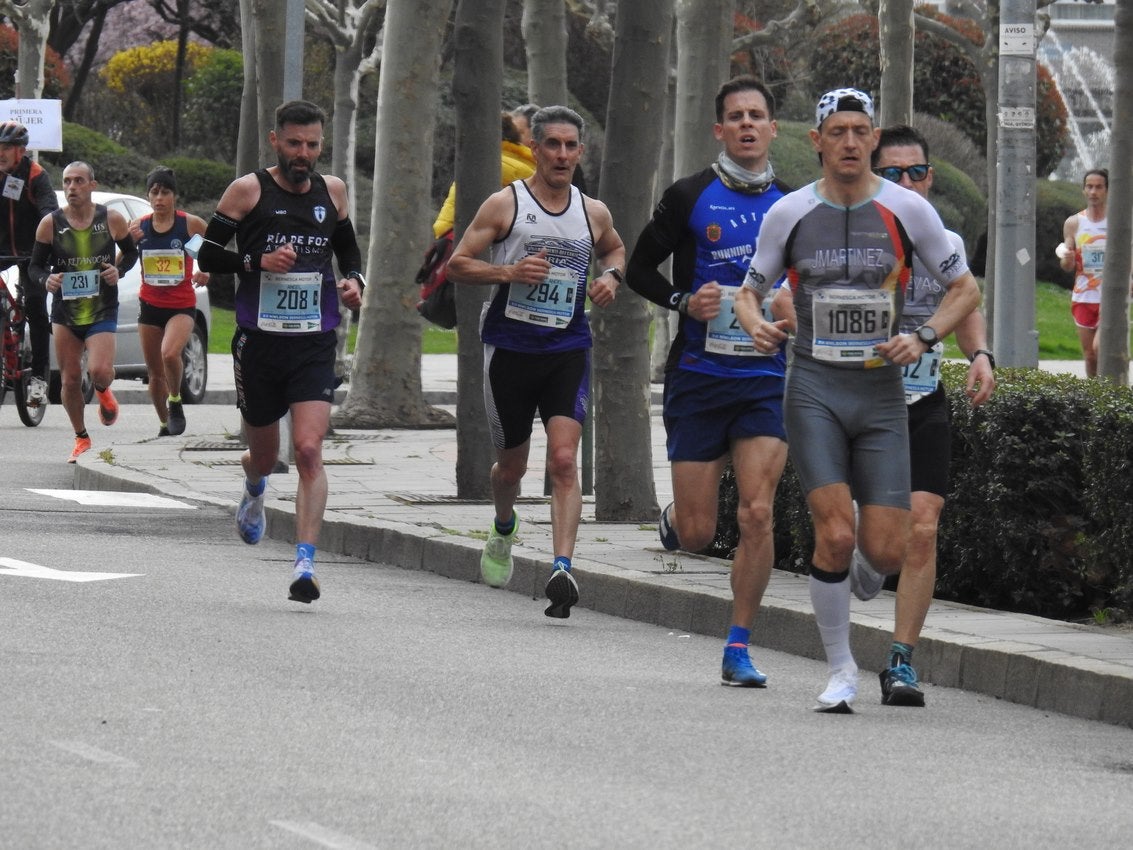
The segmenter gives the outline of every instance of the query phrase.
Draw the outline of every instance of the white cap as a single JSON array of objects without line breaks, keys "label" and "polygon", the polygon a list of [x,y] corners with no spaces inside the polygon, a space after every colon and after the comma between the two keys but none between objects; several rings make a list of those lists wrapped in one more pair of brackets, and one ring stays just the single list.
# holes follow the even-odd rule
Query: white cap
[{"label": "white cap", "polygon": [[869,95],[859,90],[851,88],[842,88],[828,92],[819,99],[816,108],[816,128],[821,126],[824,120],[832,114],[839,111],[857,111],[866,114],[872,122],[874,118],[874,109],[873,102]]}]

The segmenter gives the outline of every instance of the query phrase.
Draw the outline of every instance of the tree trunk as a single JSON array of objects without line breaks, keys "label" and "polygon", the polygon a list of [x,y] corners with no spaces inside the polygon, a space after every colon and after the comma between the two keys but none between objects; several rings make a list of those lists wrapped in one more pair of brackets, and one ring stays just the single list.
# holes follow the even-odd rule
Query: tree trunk
[{"label": "tree trunk", "polygon": [[[356,138],[355,134],[361,77],[359,70],[363,48],[360,39],[355,39],[344,49],[336,49],[334,73],[334,107],[332,119],[333,150],[331,163],[332,173],[341,177],[350,188],[355,185]],[[357,221],[355,194],[350,195],[352,221]]]},{"label": "tree trunk", "polygon": [[[457,136],[455,169],[456,195],[456,234],[458,239],[485,198],[500,188],[500,108],[503,61],[502,29],[505,0],[459,0],[454,33],[455,49],[453,91],[457,112]],[[489,476],[494,456],[483,403],[483,348],[479,341],[478,325],[483,302],[490,291],[489,287],[457,286],[458,334],[457,443],[457,495],[465,499],[481,499],[490,496]]]},{"label": "tree trunk", "polygon": [[1099,359],[1098,375],[1124,387],[1129,381],[1128,318],[1127,308],[1131,270],[1131,240],[1133,236],[1133,0],[1117,0],[1115,12],[1114,55],[1115,84],[1111,130],[1106,255],[1103,273]]},{"label": "tree trunk", "polygon": [[[650,355],[650,378],[652,383],[664,383],[664,369],[672,342],[677,332],[677,313],[659,305],[651,305],[653,318],[652,326],[653,334]],[[673,179],[674,140],[673,119],[675,108],[676,80],[671,75],[667,89],[667,100],[661,151],[658,160],[658,168],[653,183],[652,194],[655,205],[662,191]],[[662,271],[671,281],[671,257],[665,261]],[[670,67],[674,64],[676,41],[674,37],[670,50]],[[632,252],[632,240],[636,239],[636,234],[628,234],[626,241],[628,251]]]},{"label": "tree trunk", "polygon": [[175,65],[173,99],[171,121],[171,142],[173,150],[179,150],[181,143],[181,136],[182,92],[185,74],[185,65],[189,32],[189,0],[177,0],[177,11],[179,20],[177,53]]},{"label": "tree trunk", "polygon": [[914,43],[913,0],[880,0],[878,15],[880,40],[880,66],[881,72],[880,95],[881,112],[878,122],[879,126],[910,123],[913,111],[913,79]]},{"label": "tree trunk", "polygon": [[96,56],[106,16],[106,11],[101,11],[91,19],[91,28],[83,50],[80,62],[73,74],[71,87],[66,96],[63,106],[63,116],[65,120],[72,120]]},{"label": "tree trunk", "polygon": [[716,120],[714,98],[719,86],[730,77],[730,50],[734,33],[735,0],[676,0],[677,74],[674,119],[674,145],[673,178],[686,175],[702,168],[716,157],[719,148],[711,129]]},{"label": "tree trunk", "polygon": [[370,241],[367,264],[369,283],[362,308],[350,386],[346,400],[332,418],[337,427],[365,428],[451,426],[451,415],[425,405],[421,383],[421,320],[414,308],[417,295],[414,274],[431,238],[429,205],[421,200],[428,197],[432,173],[433,138],[440,49],[453,0],[389,0],[385,18],[386,36],[377,99],[377,130]]},{"label": "tree trunk", "polygon": [[[648,301],[625,294],[609,307],[591,311],[595,340],[594,360],[595,458],[595,511],[598,521],[650,521],[656,518],[658,508],[652,466],[648,331],[650,312]],[[615,225],[624,231],[648,220],[652,203],[655,172],[654,140],[663,133],[674,0],[622,0],[618,7],[609,103],[607,108],[606,145],[600,184]]]},{"label": "tree trunk", "polygon": [[254,22],[253,0],[239,0],[242,52],[245,59],[243,63],[243,81],[236,161],[236,174],[241,175],[250,173],[260,165],[260,139],[259,112],[257,104],[257,85],[256,62],[246,59],[256,55],[256,28]]},{"label": "tree trunk", "polygon": [[568,97],[566,57],[567,33],[564,1],[560,0],[524,0],[522,20],[522,30],[526,48],[528,79],[528,96],[530,101],[541,106],[566,105]]},{"label": "tree trunk", "polygon": [[50,13],[55,0],[29,0],[23,5],[10,4],[8,13],[18,28],[17,73],[15,83],[15,98],[38,99],[43,91],[45,55],[50,23]]},{"label": "tree trunk", "polygon": [[274,129],[276,108],[283,102],[285,68],[286,18],[281,9],[278,0],[251,0],[256,44],[255,54],[257,110],[258,114],[259,162],[264,163],[274,162],[274,154],[268,138],[268,132]]}]

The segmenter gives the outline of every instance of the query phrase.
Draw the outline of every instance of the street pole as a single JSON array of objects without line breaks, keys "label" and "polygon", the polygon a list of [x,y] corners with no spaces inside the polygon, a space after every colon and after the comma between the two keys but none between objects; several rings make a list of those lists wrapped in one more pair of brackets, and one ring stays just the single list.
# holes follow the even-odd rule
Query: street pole
[{"label": "street pole", "polygon": [[285,24],[285,32],[283,101],[302,99],[303,80],[305,5],[304,0],[287,0]]},{"label": "street pole", "polygon": [[1035,325],[1036,112],[1035,25],[1036,0],[1003,0],[1000,7],[998,112],[998,142],[996,160],[995,310],[992,319],[997,360],[1002,366],[1038,367],[1038,335]]}]

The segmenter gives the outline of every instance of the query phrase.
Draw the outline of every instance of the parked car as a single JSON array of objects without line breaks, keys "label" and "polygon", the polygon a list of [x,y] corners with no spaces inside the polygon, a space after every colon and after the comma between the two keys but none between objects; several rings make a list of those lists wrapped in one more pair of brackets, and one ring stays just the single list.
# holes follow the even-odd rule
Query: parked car
[{"label": "parked car", "polygon": [[[141,282],[141,265],[138,261],[118,282],[119,310],[115,359],[116,379],[139,379],[148,384],[148,375],[138,334],[139,294]],[[208,341],[211,328],[211,311],[208,291],[206,287],[195,288],[196,304],[193,330],[183,352],[184,372],[180,394],[185,403],[196,404],[203,402],[207,388],[208,370]],[[152,208],[144,198],[126,194],[96,191],[92,195],[93,202],[119,212],[129,221],[151,212]],[[51,402],[59,403],[60,380],[52,345],[52,370],[49,395]],[[88,378],[84,376],[84,393],[88,400],[93,392]],[[66,202],[62,191],[56,191],[60,206]]]}]

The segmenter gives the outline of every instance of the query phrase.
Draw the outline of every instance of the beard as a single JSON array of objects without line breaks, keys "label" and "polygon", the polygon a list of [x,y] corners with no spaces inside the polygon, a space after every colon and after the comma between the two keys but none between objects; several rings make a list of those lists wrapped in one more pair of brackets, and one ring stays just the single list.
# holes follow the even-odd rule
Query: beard
[{"label": "beard", "polygon": [[281,173],[286,180],[294,185],[304,185],[310,180],[310,175],[313,170],[313,163],[303,159],[286,159],[282,156],[278,156],[278,165]]}]

